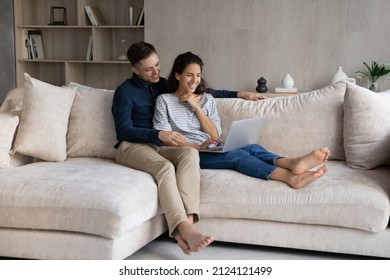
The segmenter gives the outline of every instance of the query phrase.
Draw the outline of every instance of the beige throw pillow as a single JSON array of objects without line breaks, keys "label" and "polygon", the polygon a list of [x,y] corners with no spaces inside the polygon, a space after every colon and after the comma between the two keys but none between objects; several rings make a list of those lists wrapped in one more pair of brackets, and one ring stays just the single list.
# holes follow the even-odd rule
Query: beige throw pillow
[{"label": "beige throw pillow", "polygon": [[[262,101],[247,101],[240,99],[216,99],[220,116],[222,120],[223,135],[227,135],[227,132],[233,120],[263,116],[265,120],[258,142],[271,152],[286,156],[299,156],[305,154],[321,147],[326,146],[331,150],[331,159],[345,160],[345,155],[343,143],[343,103],[346,86],[346,81],[341,81],[336,83],[314,91],[291,96],[271,98],[266,99]],[[351,82],[355,82],[352,78]]]},{"label": "beige throw pillow", "polygon": [[67,157],[94,157],[115,159],[116,150],[113,146],[117,143],[116,138],[115,125],[111,110],[114,90],[98,89],[88,87],[73,83],[67,85],[77,89],[76,96],[70,114],[69,124],[67,138]]},{"label": "beige throw pillow", "polygon": [[10,161],[10,152],[16,129],[19,122],[19,117],[12,113],[1,113],[0,116],[0,168],[5,168],[11,166]]},{"label": "beige throw pillow", "polygon": [[390,164],[390,92],[376,93],[354,84],[347,84],[347,89],[345,97],[344,106],[345,117],[344,118],[344,139],[347,165],[352,168],[365,169],[371,169],[383,164]]},{"label": "beige throw pillow", "polygon": [[18,132],[15,142],[13,152],[17,152],[44,160],[49,161],[62,161],[66,159],[66,137],[69,115],[75,94],[75,89],[60,87],[49,84],[30,77],[27,73],[25,75],[23,105]]}]

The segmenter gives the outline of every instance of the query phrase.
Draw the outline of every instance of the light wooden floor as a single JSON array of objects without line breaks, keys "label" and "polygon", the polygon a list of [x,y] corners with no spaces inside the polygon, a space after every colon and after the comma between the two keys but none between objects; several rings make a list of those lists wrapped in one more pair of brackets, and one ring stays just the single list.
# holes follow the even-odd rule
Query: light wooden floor
[{"label": "light wooden floor", "polygon": [[165,235],[164,234],[126,259],[129,260],[360,260],[377,259],[369,257],[351,255],[327,253],[310,251],[260,246],[248,245],[220,242],[215,242],[203,250],[190,256],[184,255],[181,250],[172,239]]}]

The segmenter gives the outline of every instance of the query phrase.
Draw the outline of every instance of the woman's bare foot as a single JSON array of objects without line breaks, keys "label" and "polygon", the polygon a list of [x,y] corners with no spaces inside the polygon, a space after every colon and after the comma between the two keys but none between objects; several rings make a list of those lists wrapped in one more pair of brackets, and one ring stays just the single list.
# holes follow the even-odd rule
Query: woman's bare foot
[{"label": "woman's bare foot", "polygon": [[184,253],[184,254],[189,255],[191,255],[192,252],[188,244],[187,243],[180,234],[175,237],[175,238],[177,241],[178,246],[181,248]]},{"label": "woman's bare foot", "polygon": [[303,187],[310,182],[321,177],[328,171],[328,167],[327,166],[323,166],[321,167],[315,171],[307,171],[299,175],[294,175],[289,178],[286,183],[291,187],[295,189],[299,189]]},{"label": "woman's bare foot", "polygon": [[[179,226],[178,228],[180,232],[181,236],[183,240],[188,246],[191,252],[197,252],[203,249],[214,241],[214,238],[209,236],[205,236],[198,232],[191,223],[187,222],[182,222]],[[182,241],[179,245],[182,249],[184,252],[182,245]]]},{"label": "woman's bare foot", "polygon": [[327,147],[323,147],[323,148],[315,150],[308,154],[304,156],[293,159],[290,170],[295,174],[299,175],[322,163],[327,161],[328,160],[330,155],[330,151]]}]

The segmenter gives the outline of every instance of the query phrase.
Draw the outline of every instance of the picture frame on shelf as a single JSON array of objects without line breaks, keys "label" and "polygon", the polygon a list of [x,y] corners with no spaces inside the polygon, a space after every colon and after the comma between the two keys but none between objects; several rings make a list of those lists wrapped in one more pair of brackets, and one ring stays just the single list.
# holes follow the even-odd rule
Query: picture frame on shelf
[{"label": "picture frame on shelf", "polygon": [[67,12],[65,7],[52,6],[50,12],[50,21],[49,25],[67,25]]}]

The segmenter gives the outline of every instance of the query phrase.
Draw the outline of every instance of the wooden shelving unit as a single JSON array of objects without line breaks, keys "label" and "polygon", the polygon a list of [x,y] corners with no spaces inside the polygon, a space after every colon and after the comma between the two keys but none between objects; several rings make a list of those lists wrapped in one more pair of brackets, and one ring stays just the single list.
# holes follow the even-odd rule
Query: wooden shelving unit
[{"label": "wooden shelving unit", "polygon": [[[124,80],[131,75],[129,62],[117,60],[123,52],[123,45],[128,46],[133,43],[144,39],[144,26],[129,25],[129,7],[133,7],[133,21],[135,21],[144,4],[144,0],[18,0],[14,0],[15,39],[16,55],[16,78],[18,87],[23,86],[24,80],[24,72],[28,73],[33,77],[52,84],[61,86],[71,81],[95,87],[114,89]],[[42,35],[45,59],[28,59],[24,54],[24,34],[26,29],[36,29],[41,31]],[[85,5],[98,6],[108,24],[103,26],[92,26],[84,10]],[[50,25],[50,11],[52,6],[65,7],[67,12],[67,25]],[[91,35],[93,39],[93,61],[86,60],[89,39]]]}]

